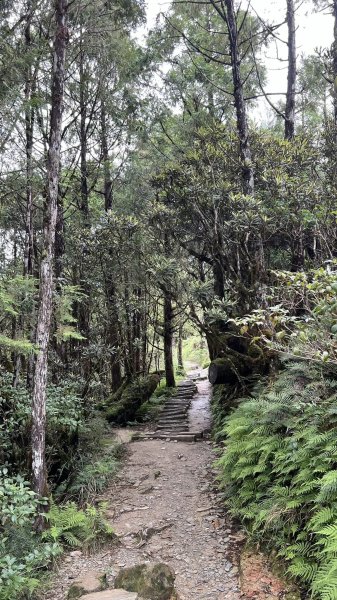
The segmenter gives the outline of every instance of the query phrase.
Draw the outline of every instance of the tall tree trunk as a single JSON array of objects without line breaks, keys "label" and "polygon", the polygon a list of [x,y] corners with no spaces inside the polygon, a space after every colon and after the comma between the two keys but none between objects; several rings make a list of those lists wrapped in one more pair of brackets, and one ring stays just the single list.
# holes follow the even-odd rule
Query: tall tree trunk
[{"label": "tall tree trunk", "polygon": [[244,194],[250,195],[254,195],[254,176],[247,118],[246,108],[244,96],[243,85],[240,70],[240,62],[237,25],[233,0],[225,0],[227,12],[225,18],[228,28],[232,73],[234,92],[234,101],[236,112],[236,117],[237,129],[239,141],[242,166],[242,174],[243,190]]},{"label": "tall tree trunk", "polygon": [[[251,148],[250,144],[246,105],[244,95],[243,82],[241,77],[240,66],[241,61],[239,49],[239,37],[235,9],[233,0],[224,0],[221,5],[225,4],[226,12],[223,17],[227,24],[231,59],[232,74],[234,93],[234,102],[236,110],[236,120],[239,142],[242,167],[242,188],[244,194],[253,196],[255,189],[254,173]],[[255,282],[263,283],[265,276],[265,261],[263,243],[261,234],[258,231],[255,237],[251,239],[251,254],[255,257],[249,269]],[[219,13],[219,8],[215,0],[211,0],[212,4],[217,7]]]},{"label": "tall tree trunk", "polygon": [[[34,244],[33,219],[33,190],[32,186],[33,172],[33,164],[32,159],[35,112],[32,104],[32,100],[36,89],[36,77],[33,73],[30,54],[32,49],[31,26],[33,14],[32,2],[29,0],[27,4],[27,13],[26,24],[24,32],[25,42],[25,49],[28,56],[28,62],[25,71],[25,138],[26,166],[26,199],[25,222],[24,255],[23,276],[28,277],[33,274]],[[13,387],[17,387],[20,375],[22,359],[22,355],[18,352],[15,358],[13,382]],[[24,335],[25,323],[22,313],[19,318],[19,324],[20,335]],[[28,363],[29,368],[33,368],[33,360],[29,360]]]},{"label": "tall tree trunk", "polygon": [[79,84],[80,88],[79,92],[80,96],[80,181],[81,203],[81,209],[85,225],[87,225],[89,213],[88,192],[88,180],[87,157],[87,148],[88,144],[87,135],[87,105],[86,82],[86,75],[84,65],[84,52],[82,46],[83,43],[81,38],[81,44],[79,60],[79,78],[80,76]]},{"label": "tall tree trunk", "polygon": [[165,375],[166,379],[166,385],[169,387],[175,387],[175,382],[173,362],[173,318],[172,297],[170,293],[166,290],[164,290],[164,350]]},{"label": "tall tree trunk", "polygon": [[[113,249],[109,249],[109,262],[106,266],[107,274],[106,279],[107,283],[106,288],[106,293],[109,316],[109,320],[107,328],[107,341],[111,349],[110,369],[111,377],[111,387],[112,391],[116,391],[120,387],[122,380],[121,362],[120,351],[119,318],[118,304],[114,279],[115,275],[112,268],[115,260]],[[105,212],[108,212],[112,208],[113,196],[113,188],[110,168],[107,139],[106,117],[104,100],[101,100],[101,112],[100,116],[101,126],[101,149],[103,162],[104,178],[104,190],[103,188]]]},{"label": "tall tree trunk", "polygon": [[141,370],[141,309],[142,289],[138,287],[133,290],[134,303],[134,307],[132,319],[133,350],[133,369],[136,374],[139,375]]},{"label": "tall tree trunk", "polygon": [[79,359],[83,377],[88,382],[90,378],[91,366],[90,357],[87,352],[84,358],[80,356],[83,345],[88,346],[90,341],[90,286],[88,282],[87,273],[88,266],[87,261],[88,253],[86,236],[90,236],[89,209],[89,195],[87,159],[88,145],[87,116],[87,74],[85,68],[85,51],[83,47],[83,32],[81,31],[79,62],[79,98],[80,120],[80,207],[82,219],[82,225],[84,229],[84,238],[82,246],[82,258],[79,270],[79,282],[80,286],[85,292],[85,296],[78,305],[78,324],[80,332],[85,339],[78,345]]},{"label": "tall tree trunk", "polygon": [[183,360],[183,325],[182,322],[179,326],[178,333],[177,354],[178,369],[181,373],[184,371]]},{"label": "tall tree trunk", "polygon": [[[59,181],[62,119],[64,93],[65,57],[68,32],[66,24],[67,10],[67,0],[55,0],[55,13],[56,29],[54,41],[51,101],[50,133],[47,169],[47,199],[44,218],[43,247],[42,259],[40,269],[40,292],[36,338],[36,343],[39,349],[36,360],[32,404],[32,479],[33,489],[41,499],[47,491],[47,479],[45,449],[46,408],[46,394],[48,363],[48,348],[51,324],[55,236],[57,217],[57,205]],[[44,520],[41,516],[36,523],[36,529],[43,529]]]},{"label": "tall tree trunk", "polygon": [[333,5],[334,27],[334,31],[333,54],[333,88],[334,118],[334,138],[337,143],[337,0],[333,0]]},{"label": "tall tree trunk", "polygon": [[104,174],[104,188],[105,210],[107,212],[112,208],[113,200],[113,184],[111,176],[110,164],[108,148],[107,137],[107,129],[106,116],[105,103],[103,98],[101,101],[101,112],[100,116],[101,124],[101,147],[103,164]]},{"label": "tall tree trunk", "polygon": [[113,279],[113,277],[109,274],[106,281],[106,294],[108,309],[109,321],[107,327],[107,342],[111,349],[110,369],[111,379],[111,388],[112,392],[116,391],[120,386],[122,381],[121,366],[121,362],[119,348],[119,317],[117,304],[116,291]]},{"label": "tall tree trunk", "polygon": [[287,88],[285,114],[285,139],[289,140],[293,139],[295,132],[295,114],[296,92],[296,78],[297,74],[296,69],[296,30],[295,15],[294,0],[287,0],[287,13],[286,18],[288,30],[288,65]]}]

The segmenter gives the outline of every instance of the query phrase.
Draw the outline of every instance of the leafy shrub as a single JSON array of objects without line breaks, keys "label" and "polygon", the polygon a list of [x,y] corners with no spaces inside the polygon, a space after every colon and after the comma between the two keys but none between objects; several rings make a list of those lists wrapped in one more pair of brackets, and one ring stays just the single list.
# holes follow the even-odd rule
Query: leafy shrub
[{"label": "leafy shrub", "polygon": [[87,461],[79,465],[78,471],[67,490],[65,495],[69,498],[75,498],[81,505],[86,502],[92,501],[96,495],[102,492],[107,486],[117,472],[119,467],[120,445],[116,444],[108,449],[101,457],[91,460],[86,456]]},{"label": "leafy shrub", "polygon": [[50,510],[46,515],[49,527],[41,536],[45,540],[61,543],[65,546],[87,548],[95,543],[100,543],[112,536],[113,530],[104,519],[104,505],[98,508],[92,506],[88,506],[84,509],[78,509],[77,505],[72,501],[60,506],[53,504]]},{"label": "leafy shrub", "polygon": [[5,468],[1,471],[0,492],[0,600],[7,600],[18,599],[32,592],[38,585],[37,573],[42,568],[46,567],[50,561],[63,550],[58,543],[44,543],[39,536],[33,531],[33,522],[38,510],[38,501],[36,495],[29,488],[29,484],[20,477],[9,477]]},{"label": "leafy shrub", "polygon": [[[78,453],[78,437],[80,432],[84,427],[84,416],[81,397],[78,392],[78,383],[71,380],[65,380],[61,385],[49,384],[47,390],[47,420],[46,453],[49,476],[52,484],[57,483],[68,475],[77,459]],[[29,454],[27,450],[30,446],[31,398],[25,386],[12,387],[12,375],[8,373],[0,373],[0,465],[10,464],[14,471],[24,473],[29,471]]]},{"label": "leafy shrub", "polygon": [[0,482],[0,600],[17,600],[29,597],[39,585],[39,573],[46,568],[54,558],[61,554],[65,546],[90,548],[99,544],[112,537],[113,533],[111,528],[104,518],[104,505],[98,508],[89,505],[84,509],[78,509],[75,503],[70,502],[60,506],[53,504],[49,512],[45,516],[49,525],[48,529],[41,534],[36,533],[33,526],[40,504],[35,493],[29,488],[29,484],[19,476],[9,477],[5,468],[0,473],[1,477]]},{"label": "leafy shrub", "polygon": [[287,562],[289,573],[310,588],[314,596],[326,600],[337,600],[337,381],[332,373],[323,373],[323,367],[307,365],[303,363],[289,363],[276,381],[268,388],[257,388],[252,398],[242,400],[237,409],[230,415],[224,428],[224,433],[227,437],[227,447],[218,462],[219,478],[224,489],[231,512],[242,520],[253,537],[269,543],[278,550],[278,555]]}]

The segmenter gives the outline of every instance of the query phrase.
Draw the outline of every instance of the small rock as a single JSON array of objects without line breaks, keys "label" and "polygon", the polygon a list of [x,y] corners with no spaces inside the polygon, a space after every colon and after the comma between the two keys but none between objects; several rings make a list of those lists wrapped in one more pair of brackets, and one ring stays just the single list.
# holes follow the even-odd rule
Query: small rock
[{"label": "small rock", "polygon": [[68,554],[72,557],[79,557],[83,555],[82,551],[78,550],[76,550],[71,552]]},{"label": "small rock", "polygon": [[67,597],[70,600],[76,599],[81,597],[85,594],[93,592],[97,592],[103,590],[107,587],[107,583],[105,574],[92,571],[85,574],[79,578],[73,583],[68,592]]},{"label": "small rock", "polygon": [[145,495],[146,494],[150,493],[155,488],[151,485],[146,485],[148,486],[142,486],[139,490],[140,493]]}]

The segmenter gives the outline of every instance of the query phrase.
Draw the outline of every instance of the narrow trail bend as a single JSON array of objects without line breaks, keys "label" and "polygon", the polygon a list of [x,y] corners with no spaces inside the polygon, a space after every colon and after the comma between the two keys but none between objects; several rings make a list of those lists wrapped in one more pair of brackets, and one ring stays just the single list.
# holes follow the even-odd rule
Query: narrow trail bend
[{"label": "narrow trail bend", "polygon": [[[104,494],[103,499],[109,504],[108,517],[121,542],[120,546],[109,548],[105,547],[94,555],[88,557],[75,552],[64,561],[57,575],[57,586],[45,596],[50,600],[64,600],[73,579],[89,571],[108,572],[110,584],[120,568],[146,562],[165,562],[173,568],[176,574],[176,587],[180,600],[242,600],[238,584],[238,568],[231,550],[233,544],[230,526],[220,505],[220,501],[212,490],[213,484],[212,464],[214,456],[210,442],[204,439],[194,443],[188,443],[158,439],[146,439],[128,444],[129,455],[116,481]],[[209,400],[209,384],[206,380],[197,382],[198,390],[192,401],[188,417],[191,428],[210,429]]]}]

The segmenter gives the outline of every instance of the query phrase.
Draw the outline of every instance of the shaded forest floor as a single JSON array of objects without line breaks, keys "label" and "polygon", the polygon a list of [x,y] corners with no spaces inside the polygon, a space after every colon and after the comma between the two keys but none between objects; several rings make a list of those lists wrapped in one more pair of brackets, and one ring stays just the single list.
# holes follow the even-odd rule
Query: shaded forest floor
[{"label": "shaded forest floor", "polygon": [[[112,588],[114,579],[120,568],[146,562],[164,562],[172,567],[176,575],[176,590],[180,600],[237,600],[244,598],[258,598],[262,600],[284,597],[284,588],[278,580],[270,574],[262,557],[245,559],[244,573],[240,573],[239,556],[244,536],[234,529],[230,519],[223,508],[223,501],[215,488],[212,464],[215,458],[210,440],[205,439],[195,443],[171,442],[159,440],[128,442],[130,430],[125,429],[119,435],[128,447],[127,459],[115,482],[99,499],[106,502],[108,506],[107,517],[119,539],[118,544],[105,547],[87,556],[78,551],[70,553],[59,566],[52,587],[44,595],[44,600],[64,600],[71,585],[78,577],[93,571],[99,574],[107,573],[109,583]],[[208,429],[210,425],[209,398],[209,383],[204,380],[198,382],[198,392],[193,401],[190,411],[190,422]]]}]

